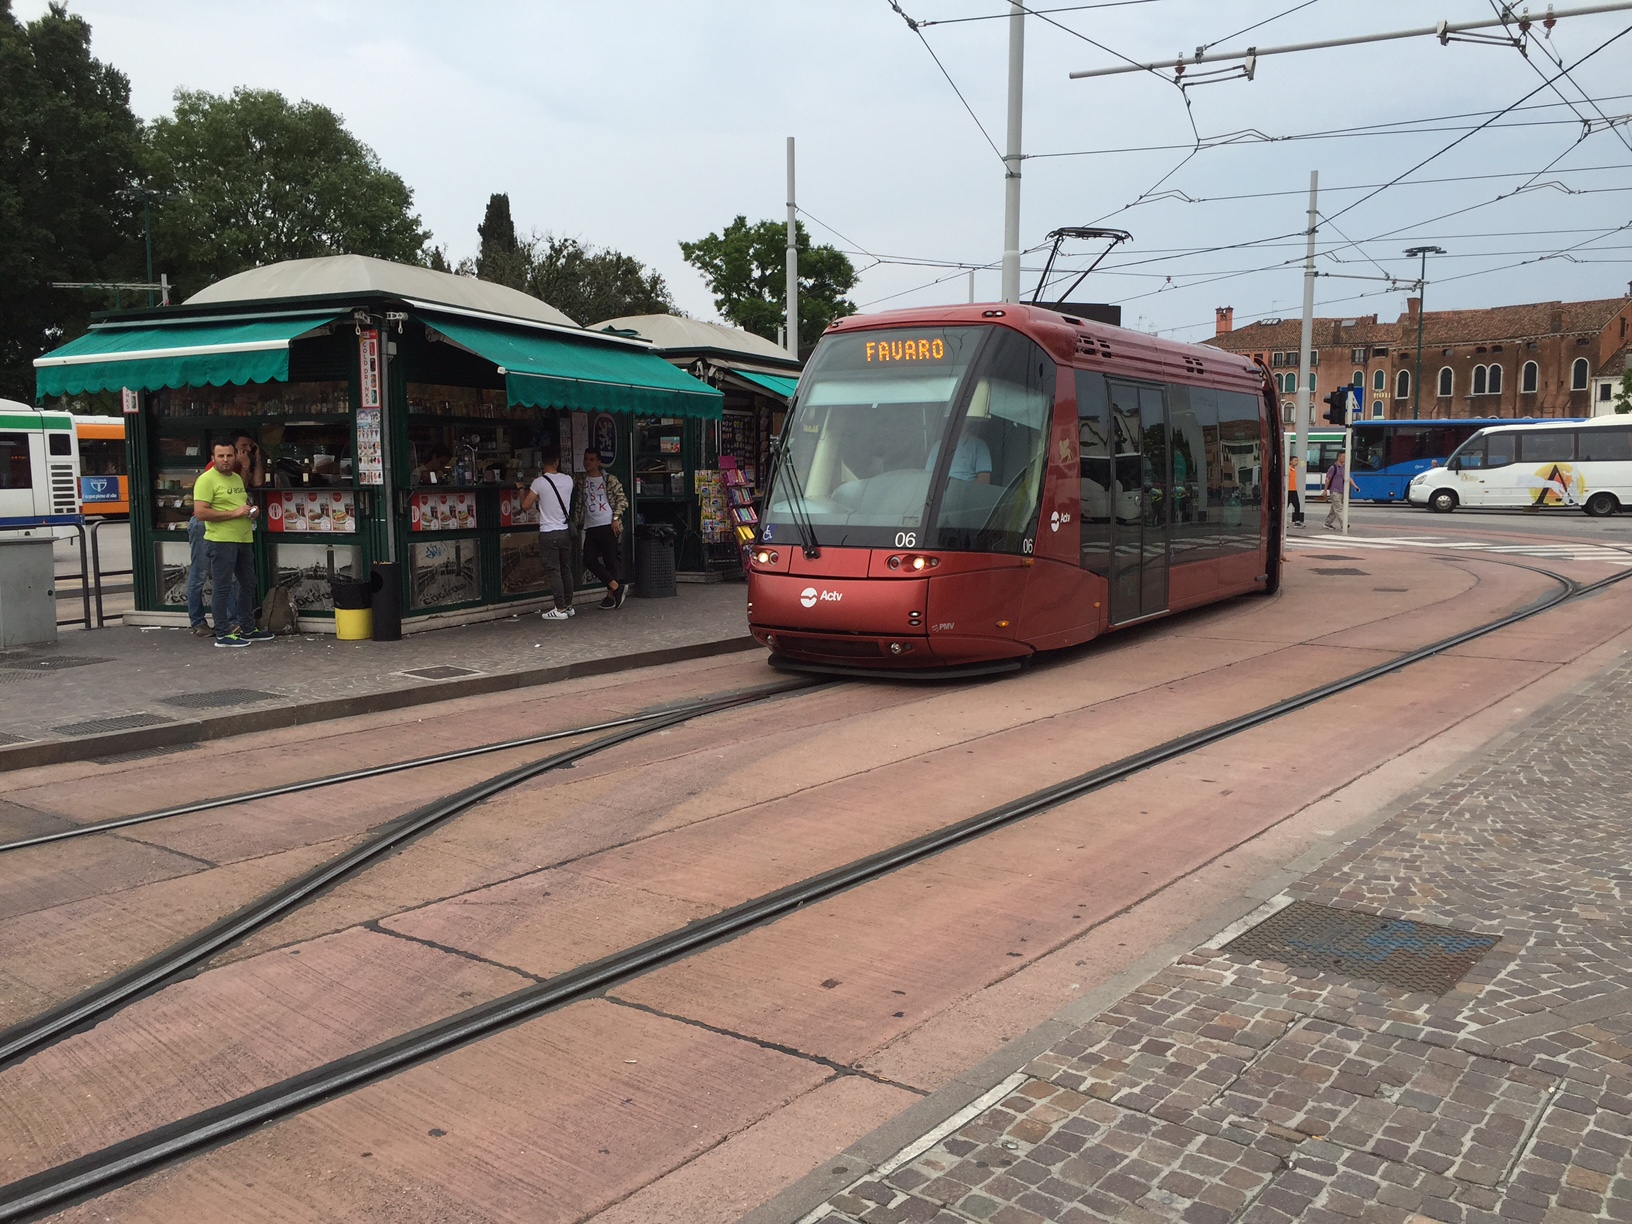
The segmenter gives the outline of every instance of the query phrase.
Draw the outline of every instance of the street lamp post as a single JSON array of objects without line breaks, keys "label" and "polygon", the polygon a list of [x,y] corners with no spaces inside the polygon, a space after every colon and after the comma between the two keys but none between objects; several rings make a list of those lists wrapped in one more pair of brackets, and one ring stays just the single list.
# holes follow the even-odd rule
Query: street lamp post
[{"label": "street lamp post", "polygon": [[1418,327],[1415,370],[1413,384],[1413,419],[1418,419],[1420,414],[1420,396],[1425,307],[1425,281],[1426,259],[1429,254],[1446,254],[1444,250],[1436,246],[1420,246],[1407,249],[1404,253],[1407,257],[1417,256],[1421,258],[1418,283]]}]

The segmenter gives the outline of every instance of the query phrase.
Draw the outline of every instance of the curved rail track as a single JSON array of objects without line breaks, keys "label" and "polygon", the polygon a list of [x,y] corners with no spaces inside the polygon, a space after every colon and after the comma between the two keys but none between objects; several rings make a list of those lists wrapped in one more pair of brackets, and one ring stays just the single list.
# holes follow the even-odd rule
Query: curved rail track
[{"label": "curved rail track", "polygon": [[[1516,566],[1551,578],[1558,588],[1518,610],[1355,673],[1174,739],[759,897],[494,1000],[0,1188],[0,1223],[32,1219],[101,1193],[259,1127],[384,1078],[516,1024],[593,995],[818,902],[1150,769],[1387,675],[1632,577],[1631,571],[1586,584],[1537,566]],[[33,1021],[8,1034],[0,1053],[11,1058],[107,1014],[111,999],[95,991],[47,1014],[56,1018],[48,1027]],[[460,809],[572,757],[583,756],[656,729],[656,718],[583,747],[509,772],[395,823],[454,804]],[[126,1000],[158,983],[156,959],[115,981],[129,980]],[[755,693],[664,716],[671,722],[771,695]],[[230,938],[239,915],[210,927],[212,950]],[[808,686],[788,685],[776,693]]]}]

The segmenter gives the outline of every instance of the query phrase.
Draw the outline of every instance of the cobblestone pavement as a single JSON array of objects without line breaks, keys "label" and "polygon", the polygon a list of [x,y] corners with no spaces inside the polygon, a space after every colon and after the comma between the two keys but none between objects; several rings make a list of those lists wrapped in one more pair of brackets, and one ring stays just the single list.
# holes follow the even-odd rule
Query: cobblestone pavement
[{"label": "cobblestone pavement", "polygon": [[[62,634],[55,646],[0,652],[0,744],[74,737],[92,733],[75,729],[93,720],[148,717],[158,723],[246,709],[258,710],[405,689],[420,689],[429,701],[446,696],[439,681],[402,674],[413,669],[448,665],[489,676],[747,638],[743,583],[685,584],[673,598],[631,599],[617,612],[597,610],[594,599],[581,601],[582,612],[564,625],[542,622],[537,612],[407,635],[397,643],[339,641],[328,635],[299,635],[229,653],[213,649],[211,640],[195,638],[186,629],[117,627]],[[199,694],[224,698],[204,704],[184,700]]]},{"label": "cobblestone pavement", "polygon": [[1310,967],[1250,960],[1222,949],[1239,927],[1185,956],[1032,1062],[998,1101],[911,1161],[854,1185],[807,1218],[838,1224],[1091,1222],[1561,1221],[1632,1220],[1632,770],[1632,663],[1620,664],[1298,882],[1278,902],[1293,899],[1481,933],[1498,942],[1448,994],[1413,992]]}]

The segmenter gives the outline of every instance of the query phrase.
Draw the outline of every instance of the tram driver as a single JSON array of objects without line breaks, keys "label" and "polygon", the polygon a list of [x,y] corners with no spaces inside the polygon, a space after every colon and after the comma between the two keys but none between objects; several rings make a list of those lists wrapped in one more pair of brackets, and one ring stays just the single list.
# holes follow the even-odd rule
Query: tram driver
[{"label": "tram driver", "polygon": [[[993,468],[991,453],[985,441],[966,430],[961,433],[955,449],[948,475],[951,479],[989,484]],[[931,449],[925,464],[925,471],[933,471],[939,458],[941,444],[938,440]]]}]

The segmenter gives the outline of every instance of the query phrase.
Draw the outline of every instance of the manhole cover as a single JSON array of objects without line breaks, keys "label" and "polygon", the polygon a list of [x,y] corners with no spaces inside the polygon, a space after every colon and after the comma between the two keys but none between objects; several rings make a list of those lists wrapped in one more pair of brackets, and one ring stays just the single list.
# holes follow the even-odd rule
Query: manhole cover
[{"label": "manhole cover", "polygon": [[107,658],[84,656],[49,655],[45,656],[22,656],[0,659],[0,668],[27,672],[60,670],[70,668],[107,662]]},{"label": "manhole cover", "polygon": [[1311,570],[1314,574],[1330,576],[1366,576],[1366,571],[1351,567],[1315,567]]},{"label": "manhole cover", "polygon": [[8,733],[0,732],[0,746],[6,746],[28,742],[31,742],[29,737]]},{"label": "manhole cover", "polygon": [[440,680],[483,674],[477,670],[451,665],[434,665],[405,671],[398,674],[421,679]]},{"label": "manhole cover", "polygon": [[1373,980],[1408,990],[1445,994],[1497,943],[1497,938],[1442,926],[1383,917],[1299,900],[1294,902],[1227,944],[1223,950],[1241,956]]},{"label": "manhole cover", "polygon": [[187,694],[161,699],[165,704],[196,709],[212,708],[255,703],[280,699],[281,695],[252,689],[234,688],[199,693]]},{"label": "manhole cover", "polygon": [[147,713],[137,713],[58,726],[51,729],[57,734],[75,736],[104,733],[170,723],[174,719]]},{"label": "manhole cover", "polygon": [[143,749],[122,753],[91,758],[94,763],[108,765],[166,756],[195,749],[199,745],[193,744],[184,744],[171,746]]}]

